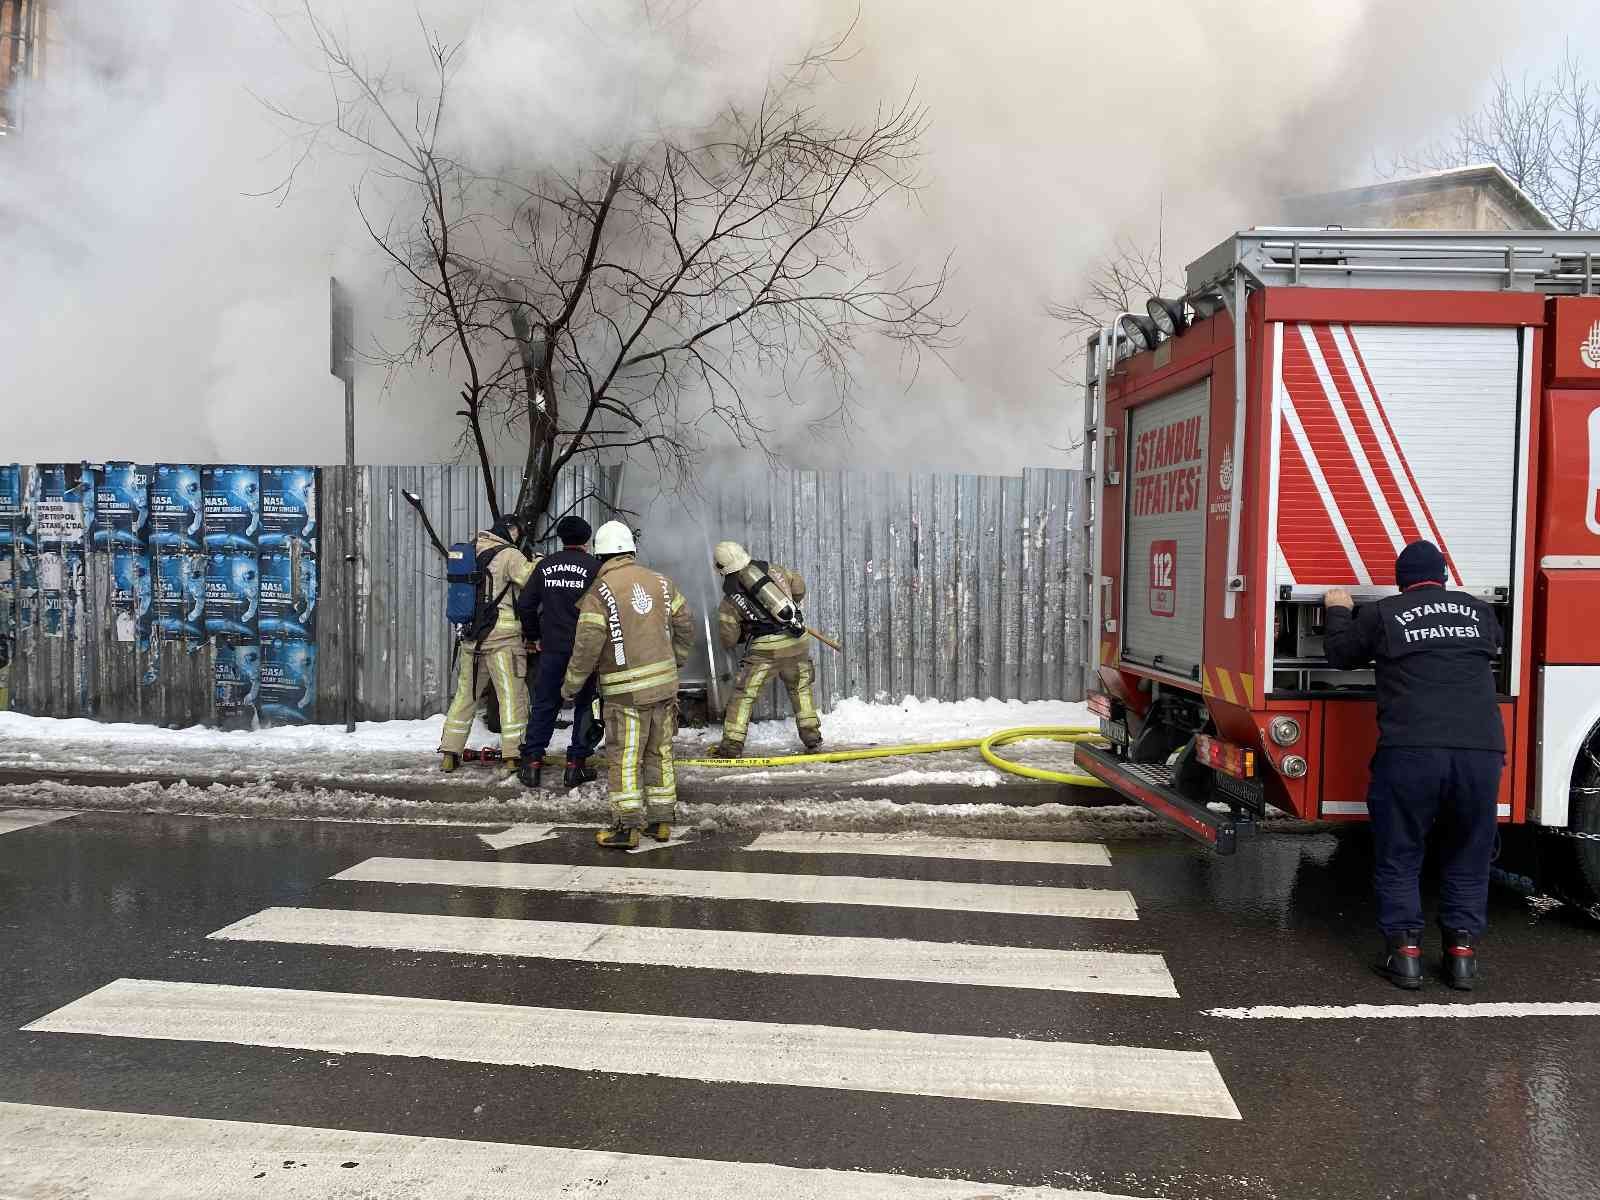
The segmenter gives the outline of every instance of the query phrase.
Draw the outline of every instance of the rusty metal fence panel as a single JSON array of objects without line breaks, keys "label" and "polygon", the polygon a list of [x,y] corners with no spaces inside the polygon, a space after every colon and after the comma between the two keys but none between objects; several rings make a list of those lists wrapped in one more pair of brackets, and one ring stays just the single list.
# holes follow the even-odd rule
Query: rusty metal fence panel
[{"label": "rusty metal fence panel", "polygon": [[[1082,659],[1073,586],[1081,555],[1074,535],[1079,493],[1079,471],[1036,469],[1017,477],[794,471],[743,479],[725,485],[707,498],[711,540],[740,540],[754,555],[797,569],[807,582],[807,620],[843,644],[842,654],[817,646],[818,703],[826,708],[849,696],[896,703],[908,695],[923,699],[1079,699],[1082,694]],[[790,712],[787,697],[773,685],[755,712],[758,717],[772,719]]]}]

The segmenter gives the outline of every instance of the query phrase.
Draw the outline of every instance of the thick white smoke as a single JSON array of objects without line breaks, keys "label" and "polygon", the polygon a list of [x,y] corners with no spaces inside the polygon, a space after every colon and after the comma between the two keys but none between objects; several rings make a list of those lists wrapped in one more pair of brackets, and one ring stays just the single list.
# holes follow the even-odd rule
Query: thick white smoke
[{"label": "thick white smoke", "polygon": [[[1564,10],[1472,0],[1312,5],[1217,0],[1127,7],[1026,0],[995,8],[876,0],[859,11],[858,56],[840,69],[827,105],[846,115],[913,88],[931,110],[926,187],[919,204],[885,215],[869,236],[886,260],[932,263],[955,250],[951,308],[967,314],[960,348],[906,385],[891,354],[870,354],[859,395],[863,416],[852,445],[784,439],[799,461],[990,470],[1065,464],[1073,398],[1052,373],[1065,351],[1043,305],[1065,296],[1113,236],[1151,237],[1161,207],[1174,260],[1201,250],[1236,226],[1270,218],[1273,197],[1357,180],[1377,151],[1415,143],[1476,102],[1486,76],[1527,37],[1560,28]],[[327,374],[327,276],[336,273],[360,286],[367,335],[393,334],[378,318],[399,306],[355,216],[350,193],[363,164],[325,149],[301,164],[285,197],[261,198],[295,162],[285,129],[258,97],[313,114],[328,98],[294,8],[156,0],[57,0],[62,44],[29,102],[24,134],[0,142],[0,460],[41,461],[128,457],[150,460],[337,461],[342,455],[341,386]],[[412,79],[426,70],[421,24],[462,43],[451,93],[450,136],[481,160],[579,162],[596,145],[709,115],[730,96],[753,96],[767,70],[812,37],[857,16],[848,0],[779,3],[677,0],[646,27],[631,18],[637,0],[547,4],[394,0],[315,1],[366,60]],[[374,372],[361,380],[359,459],[432,462],[454,456],[456,389],[447,363],[384,383]]]}]

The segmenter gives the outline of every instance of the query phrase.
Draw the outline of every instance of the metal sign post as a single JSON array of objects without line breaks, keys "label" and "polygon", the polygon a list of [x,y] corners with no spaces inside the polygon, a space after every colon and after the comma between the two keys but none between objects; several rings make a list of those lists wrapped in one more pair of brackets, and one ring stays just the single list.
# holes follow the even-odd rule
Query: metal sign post
[{"label": "metal sign post", "polygon": [[353,301],[335,277],[330,279],[330,373],[344,382],[345,413],[344,560],[345,603],[343,613],[344,669],[344,714],[346,733],[354,733],[355,724],[356,660],[356,591],[357,581],[356,520],[354,373],[355,367]]}]

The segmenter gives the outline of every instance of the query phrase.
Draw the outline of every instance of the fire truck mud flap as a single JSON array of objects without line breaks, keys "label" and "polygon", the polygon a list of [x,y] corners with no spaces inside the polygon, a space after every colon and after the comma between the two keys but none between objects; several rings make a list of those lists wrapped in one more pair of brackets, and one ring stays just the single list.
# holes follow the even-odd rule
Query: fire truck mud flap
[{"label": "fire truck mud flap", "polygon": [[1231,815],[1214,811],[1207,806],[1181,794],[1171,786],[1171,770],[1162,763],[1130,763],[1115,756],[1111,751],[1086,744],[1078,744],[1074,755],[1076,764],[1088,774],[1100,780],[1110,788],[1178,827],[1182,832],[1222,854],[1231,854],[1237,849],[1238,825]]}]

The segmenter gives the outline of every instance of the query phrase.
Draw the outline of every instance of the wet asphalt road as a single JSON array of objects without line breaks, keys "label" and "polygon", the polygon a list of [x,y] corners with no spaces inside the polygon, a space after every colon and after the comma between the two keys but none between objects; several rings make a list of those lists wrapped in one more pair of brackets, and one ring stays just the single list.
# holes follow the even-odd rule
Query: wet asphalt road
[{"label": "wet asphalt road", "polygon": [[[1196,1200],[1344,1197],[1600,1198],[1600,1016],[1290,1021],[1221,1019],[1204,1010],[1247,1005],[1410,1004],[1369,972],[1368,847],[1361,833],[1264,836],[1230,861],[1166,838],[1110,843],[1110,868],[830,854],[756,854],[741,849],[751,835],[720,835],[633,859],[597,850],[583,831],[496,853],[472,828],[88,814],[0,835],[0,1102],[940,1177]],[[1210,1051],[1241,1120],[298,1050],[245,1045],[21,1031],[21,1027],[121,977],[580,1009]],[[207,934],[271,905],[1155,953],[1164,955],[1180,998],[1104,995],[387,950],[205,940]],[[377,856],[1127,889],[1139,907],[1137,922],[755,901],[643,898],[330,881],[332,875]],[[1464,999],[1435,984],[1424,1002],[1600,1001],[1600,928],[1562,911],[1538,915],[1518,896],[1496,893],[1482,990]],[[270,1173],[255,1194],[274,1196]]]}]

